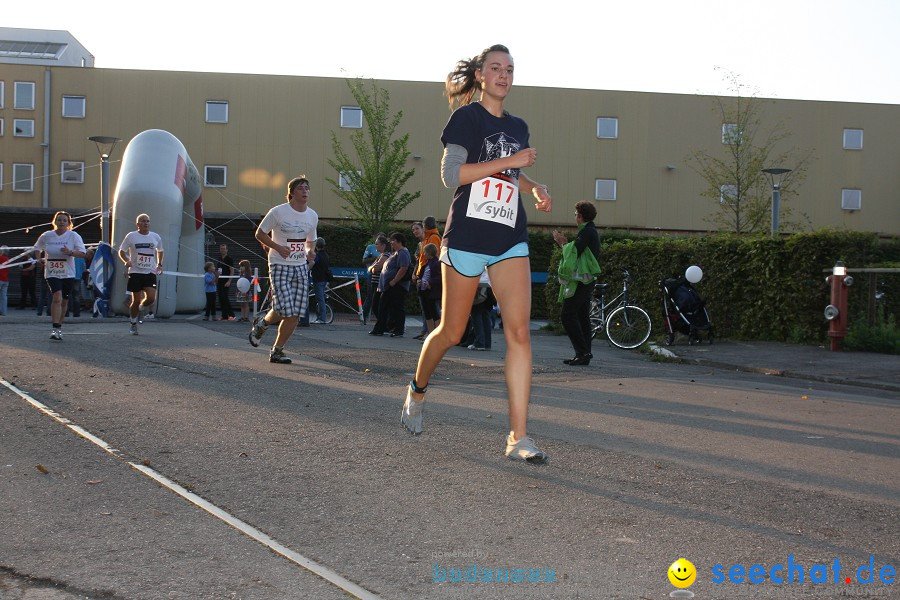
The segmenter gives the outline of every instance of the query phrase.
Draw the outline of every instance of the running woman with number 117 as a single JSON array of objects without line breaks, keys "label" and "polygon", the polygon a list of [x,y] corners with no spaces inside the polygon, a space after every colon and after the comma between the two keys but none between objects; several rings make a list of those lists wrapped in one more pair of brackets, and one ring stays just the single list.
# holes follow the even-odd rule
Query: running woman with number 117
[{"label": "running woman with number 117", "polygon": [[[460,61],[447,78],[445,86],[451,108],[460,105],[452,114],[442,134],[444,151],[440,173],[445,186],[455,190],[443,239],[440,257],[443,281],[441,323],[427,338],[420,355],[414,379],[410,382],[400,420],[412,434],[423,432],[423,412],[425,393],[430,377],[448,349],[459,342],[466,326],[472,303],[482,272],[487,269],[495,296],[502,309],[507,350],[505,367],[510,424],[505,453],[511,459],[540,463],[548,461],[548,455],[538,449],[526,430],[532,371],[532,354],[530,338],[531,281],[526,217],[520,189],[535,196],[537,210],[550,212],[552,203],[547,187],[531,179],[519,170],[534,164],[538,152],[530,146],[527,123],[504,110],[504,103],[513,83],[514,67],[513,60],[506,46],[494,45],[473,58]],[[473,103],[477,91],[481,96]]]}]

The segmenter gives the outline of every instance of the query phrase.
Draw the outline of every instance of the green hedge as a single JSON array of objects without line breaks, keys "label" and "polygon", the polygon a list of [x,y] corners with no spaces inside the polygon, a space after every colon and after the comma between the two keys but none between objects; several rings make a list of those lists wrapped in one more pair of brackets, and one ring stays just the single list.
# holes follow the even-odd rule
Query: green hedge
[{"label": "green hedge", "polygon": [[[852,269],[900,262],[900,241],[884,242],[867,233],[826,230],[780,238],[716,235],[686,238],[660,237],[621,240],[604,243],[601,252],[602,279],[617,293],[622,283],[621,268],[628,268],[632,275],[632,300],[650,313],[654,327],[652,339],[661,339],[663,331],[660,279],[679,275],[690,265],[700,265],[705,276],[695,287],[705,299],[718,336],[748,339],[821,343],[826,340],[827,325],[822,312],[830,297],[824,269],[830,269],[838,259]],[[887,315],[900,313],[900,274],[889,274],[879,278],[879,290],[884,292],[883,309]],[[859,274],[850,290],[850,321],[866,318],[866,274]],[[558,286],[551,276],[545,291],[551,324],[559,326]],[[551,273],[555,273],[561,252],[555,250],[550,267]]]}]

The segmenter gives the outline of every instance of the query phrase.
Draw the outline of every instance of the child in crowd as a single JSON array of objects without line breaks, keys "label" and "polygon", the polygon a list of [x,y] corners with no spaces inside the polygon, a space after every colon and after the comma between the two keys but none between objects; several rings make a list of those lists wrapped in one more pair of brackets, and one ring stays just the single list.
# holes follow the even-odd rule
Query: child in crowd
[{"label": "child in crowd", "polygon": [[202,320],[206,321],[215,316],[215,305],[217,289],[216,286],[218,275],[213,262],[205,262],[204,287],[206,298],[205,316]]},{"label": "child in crowd", "polygon": [[251,282],[251,288],[246,292],[241,292],[239,288],[236,297],[241,307],[241,314],[239,321],[249,322],[250,302],[253,291],[252,283],[253,277],[249,260],[244,259],[239,262],[239,278],[245,278]]},{"label": "child in crowd", "polygon": [[434,243],[428,243],[423,249],[426,260],[419,283],[419,294],[422,301],[423,315],[428,335],[434,330],[439,319],[439,305],[441,301],[442,287],[441,267],[438,258],[438,248]]}]

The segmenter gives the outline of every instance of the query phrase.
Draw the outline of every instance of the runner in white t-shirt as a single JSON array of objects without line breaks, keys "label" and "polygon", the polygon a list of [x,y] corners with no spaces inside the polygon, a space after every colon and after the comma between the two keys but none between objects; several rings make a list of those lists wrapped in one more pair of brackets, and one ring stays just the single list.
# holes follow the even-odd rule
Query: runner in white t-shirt
[{"label": "runner in white t-shirt", "polygon": [[50,313],[52,321],[52,328],[50,339],[62,341],[61,328],[69,296],[75,281],[75,257],[86,257],[86,249],[81,236],[72,230],[71,214],[60,210],[53,217],[54,230],[43,233],[39,238],[32,249],[45,252],[44,265],[45,278],[52,295]]},{"label": "runner in white t-shirt", "polygon": [[156,298],[157,275],[162,273],[164,252],[161,237],[150,230],[150,217],[146,214],[139,214],[136,220],[137,230],[129,232],[123,239],[119,247],[118,255],[125,265],[128,279],[127,290],[132,293],[130,308],[130,334],[138,335],[138,323],[141,319],[141,312],[151,312]]},{"label": "runner in white t-shirt", "polygon": [[273,307],[268,313],[259,315],[254,319],[249,338],[251,344],[256,348],[269,325],[279,323],[277,336],[269,357],[270,363],[289,364],[292,360],[285,356],[283,348],[297,326],[300,316],[305,313],[308,305],[309,267],[315,260],[314,244],[317,237],[318,216],[314,210],[308,207],[309,193],[309,181],[303,176],[290,180],[286,202],[271,209],[263,219],[256,231],[255,238],[268,249],[269,271],[273,294]]}]

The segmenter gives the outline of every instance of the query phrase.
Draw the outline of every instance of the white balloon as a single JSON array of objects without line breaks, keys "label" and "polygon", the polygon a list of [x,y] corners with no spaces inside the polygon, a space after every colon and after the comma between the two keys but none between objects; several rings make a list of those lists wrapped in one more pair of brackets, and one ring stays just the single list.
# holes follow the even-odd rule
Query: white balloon
[{"label": "white balloon", "polygon": [[698,266],[694,265],[686,269],[685,274],[685,278],[691,283],[695,283],[699,282],[702,278],[703,274],[702,269]]},{"label": "white balloon", "polygon": [[238,290],[242,293],[246,293],[250,290],[251,284],[249,280],[244,277],[242,277],[237,280],[237,286]]}]

